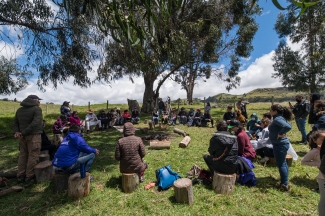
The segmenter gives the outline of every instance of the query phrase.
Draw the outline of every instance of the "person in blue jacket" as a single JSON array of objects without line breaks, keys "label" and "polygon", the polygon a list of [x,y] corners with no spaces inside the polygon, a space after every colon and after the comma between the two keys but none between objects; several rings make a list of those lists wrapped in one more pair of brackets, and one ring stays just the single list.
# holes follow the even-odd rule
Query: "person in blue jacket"
[{"label": "person in blue jacket", "polygon": [[290,144],[290,142],[286,135],[290,131],[292,126],[289,122],[292,118],[292,113],[290,109],[286,107],[282,107],[282,106],[278,104],[273,104],[270,109],[270,113],[273,117],[273,121],[269,126],[269,138],[273,146],[273,152],[276,163],[279,170],[281,181],[280,185],[275,186],[279,189],[287,191],[290,190],[290,186],[288,184],[288,179],[289,171],[288,166],[286,162],[286,157]]},{"label": "person in blue jacket", "polygon": [[99,149],[91,148],[86,142],[82,136],[79,124],[78,126],[75,124],[70,126],[68,135],[64,138],[53,159],[52,163],[56,172],[66,174],[71,174],[79,172],[80,167],[81,163],[85,165],[85,171],[88,172],[95,158],[95,154],[99,154]]},{"label": "person in blue jacket", "polygon": [[247,128],[248,133],[247,133],[250,138],[252,138],[253,134],[256,138],[257,133],[261,131],[262,130],[261,126],[261,122],[258,118],[257,114],[255,113],[254,113],[250,116],[250,120],[248,121],[246,126]]}]

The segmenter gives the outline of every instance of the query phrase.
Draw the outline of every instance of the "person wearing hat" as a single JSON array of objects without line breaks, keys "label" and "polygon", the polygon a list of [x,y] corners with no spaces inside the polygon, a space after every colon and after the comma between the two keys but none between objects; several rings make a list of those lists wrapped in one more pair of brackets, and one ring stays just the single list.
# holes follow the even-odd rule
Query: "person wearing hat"
[{"label": "person wearing hat", "polygon": [[300,144],[306,144],[308,143],[307,140],[306,125],[307,117],[309,113],[310,109],[310,106],[308,100],[304,100],[302,95],[296,95],[296,97],[295,98],[297,103],[293,106],[289,101],[289,105],[292,110],[292,112],[294,115],[295,121],[298,128],[301,134],[302,138],[302,139],[300,142]]},{"label": "person wearing hat", "polygon": [[231,120],[229,124],[228,129],[229,129],[234,132],[237,137],[238,149],[238,155],[247,158],[245,159],[254,160],[256,157],[256,153],[251,143],[247,134],[243,128],[242,124],[237,120]]},{"label": "person wearing hat", "polygon": [[183,106],[178,114],[178,117],[179,123],[185,125],[187,122],[187,112],[186,112],[184,107]]},{"label": "person wearing hat", "polygon": [[69,103],[69,101],[64,101],[60,109],[61,115],[64,115],[68,117],[66,118],[69,118],[71,114],[71,110],[69,106],[70,101]]},{"label": "person wearing hat", "polygon": [[203,116],[201,112],[200,108],[197,108],[197,112],[195,113],[194,118],[193,125],[196,126],[201,126],[201,121],[203,117]]},{"label": "person wearing hat", "polygon": [[99,154],[99,150],[91,147],[88,145],[82,136],[80,126],[75,124],[69,128],[69,132],[67,136],[63,140],[60,146],[54,156],[52,161],[53,167],[56,173],[69,174],[73,174],[79,172],[80,166],[82,164],[84,164],[86,172],[89,172],[91,166],[95,158],[95,154]]},{"label": "person wearing hat", "polygon": [[139,120],[140,122],[139,114],[139,110],[138,112],[137,107],[133,107],[135,108],[132,110],[131,116],[131,120],[133,124],[138,124]]},{"label": "person wearing hat", "polygon": [[88,134],[90,130],[90,126],[94,126],[98,125],[100,130],[102,130],[102,128],[101,121],[96,118],[98,117],[94,114],[93,110],[89,109],[88,112],[89,113],[85,116],[86,128]]},{"label": "person wearing hat", "polygon": [[39,106],[42,99],[35,95],[30,95],[20,103],[21,107],[17,110],[14,119],[13,132],[15,138],[19,139],[19,150],[20,152],[18,162],[18,170],[17,175],[19,183],[29,182],[35,177],[34,170],[35,165],[38,163],[42,140],[41,141],[41,136],[43,129],[42,109]]}]

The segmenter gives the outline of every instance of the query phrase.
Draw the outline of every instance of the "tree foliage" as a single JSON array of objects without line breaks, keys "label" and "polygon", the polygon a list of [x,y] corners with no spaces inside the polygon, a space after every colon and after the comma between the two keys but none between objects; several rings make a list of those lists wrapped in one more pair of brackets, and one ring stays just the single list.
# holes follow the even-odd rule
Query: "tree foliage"
[{"label": "tree foliage", "polygon": [[276,73],[272,74],[274,78],[281,78],[282,84],[292,90],[313,92],[321,90],[325,88],[324,82],[325,78],[325,28],[324,24],[325,10],[325,3],[321,2],[315,6],[308,8],[305,13],[301,15],[297,20],[296,16],[296,12],[292,6],[287,13],[281,13],[278,17],[275,28],[280,37],[289,37],[292,42],[301,44],[300,50],[294,51],[283,41],[280,43],[273,58],[274,62],[275,62],[273,66]]}]

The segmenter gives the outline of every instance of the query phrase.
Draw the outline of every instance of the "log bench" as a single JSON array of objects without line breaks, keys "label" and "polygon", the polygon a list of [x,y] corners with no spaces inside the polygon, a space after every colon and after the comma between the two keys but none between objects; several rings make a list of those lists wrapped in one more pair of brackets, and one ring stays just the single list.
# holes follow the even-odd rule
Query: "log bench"
[{"label": "log bench", "polygon": [[90,191],[90,173],[86,172],[86,177],[81,179],[80,174],[79,172],[71,175],[68,180],[68,196],[72,198],[77,198],[84,197],[88,195]]},{"label": "log bench", "polygon": [[186,178],[181,178],[173,182],[175,198],[178,203],[186,203],[190,205],[192,205],[194,202],[193,190],[192,186],[192,182],[190,179]]},{"label": "log bench", "polygon": [[122,189],[124,193],[131,193],[136,189],[139,184],[139,178],[138,174],[134,173],[122,173]]},{"label": "log bench", "polygon": [[213,180],[212,185],[214,191],[218,194],[229,194],[233,193],[235,187],[236,177],[236,173],[232,174],[223,174],[216,172],[214,172]]},{"label": "log bench", "polygon": [[191,140],[191,138],[189,136],[185,136],[179,144],[179,147],[184,148],[186,148],[189,144]]},{"label": "log bench", "polygon": [[39,157],[39,162],[48,161],[50,160],[50,155],[48,154],[40,154]]},{"label": "log bench", "polygon": [[151,140],[150,143],[149,149],[159,150],[162,149],[170,149],[170,146],[171,142],[166,140],[158,141],[160,140]]}]

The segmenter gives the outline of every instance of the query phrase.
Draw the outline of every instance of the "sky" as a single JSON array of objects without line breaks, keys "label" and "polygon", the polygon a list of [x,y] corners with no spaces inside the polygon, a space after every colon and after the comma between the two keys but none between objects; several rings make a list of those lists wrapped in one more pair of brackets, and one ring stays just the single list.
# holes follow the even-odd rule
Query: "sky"
[{"label": "sky", "polygon": [[[29,80],[29,86],[16,94],[6,95],[0,95],[0,98],[16,99],[20,101],[31,94],[35,94],[44,100],[41,103],[52,102],[56,104],[61,104],[65,101],[70,101],[70,104],[81,105],[87,105],[89,101],[92,104],[99,104],[104,103],[108,100],[110,104],[127,103],[127,99],[134,99],[141,103],[143,99],[144,85],[143,77],[133,77],[134,83],[131,83],[128,76],[108,84],[97,83],[92,85],[90,88],[84,89],[78,86],[73,86],[73,80],[71,79],[66,84],[58,85],[57,89],[53,89],[53,85],[48,85],[45,92],[42,92],[38,89],[36,77]],[[272,57],[277,46],[280,40],[277,35],[274,29],[274,25],[277,17],[280,11],[272,4],[272,1],[260,0],[259,4],[263,9],[261,16],[256,17],[259,28],[254,38],[253,43],[254,48],[249,58],[243,59],[243,65],[239,73],[241,80],[240,86],[228,93],[232,94],[241,95],[257,88],[273,88],[282,86],[280,81],[271,77],[274,72],[272,64]],[[193,97],[198,98],[213,96],[220,93],[227,93],[225,85],[215,78],[212,77],[205,82],[201,81],[195,86]],[[180,98],[186,98],[186,91],[182,90],[180,85],[168,79],[160,89],[160,96],[165,100],[169,95],[173,101]],[[13,54],[14,48],[0,42],[0,55],[10,56],[14,55],[18,56],[23,54],[22,49]],[[293,44],[287,38],[286,40],[289,46],[295,50],[299,49],[299,45]],[[89,73],[89,78],[93,78],[97,75],[94,73]],[[157,82],[155,82],[154,87],[157,87]]]}]

